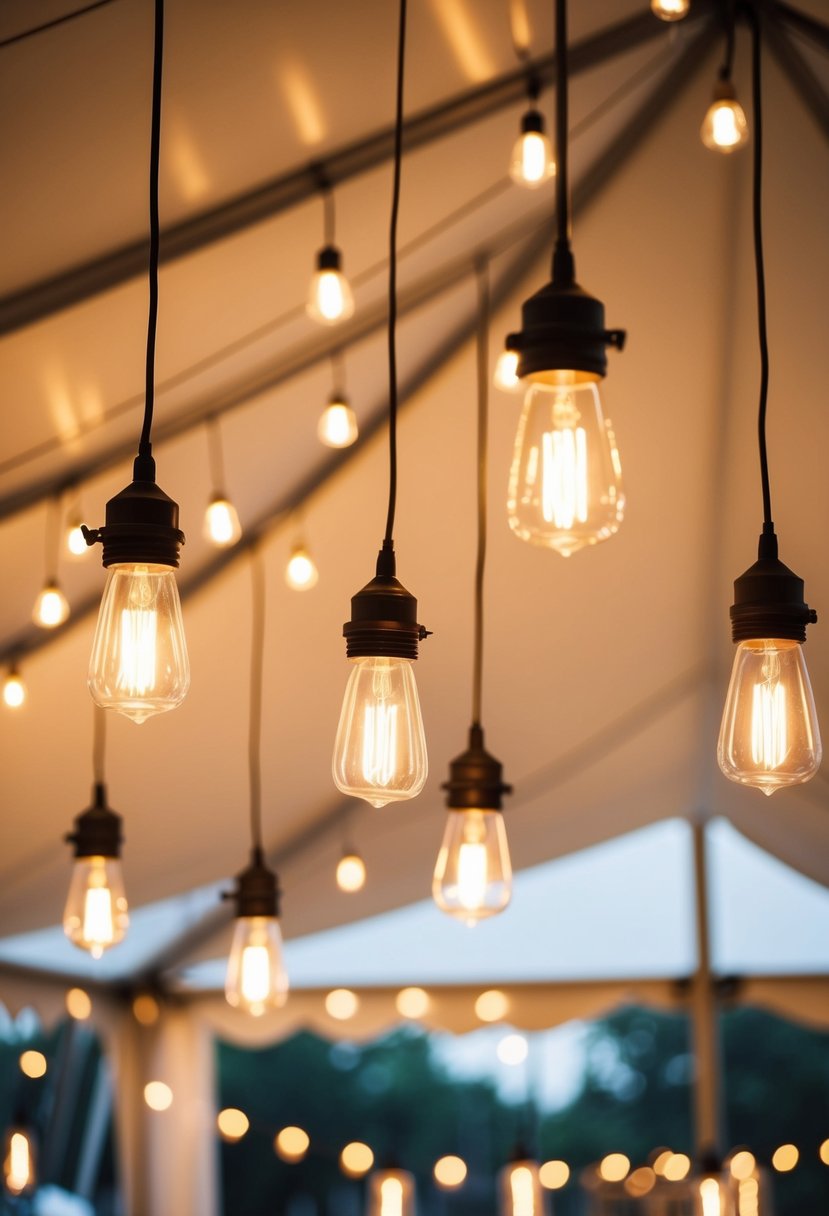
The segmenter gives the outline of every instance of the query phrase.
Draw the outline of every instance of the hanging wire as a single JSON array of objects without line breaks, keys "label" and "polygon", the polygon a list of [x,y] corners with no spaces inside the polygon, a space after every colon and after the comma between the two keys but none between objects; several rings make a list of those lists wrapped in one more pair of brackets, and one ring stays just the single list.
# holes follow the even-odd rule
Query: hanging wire
[{"label": "hanging wire", "polygon": [[752,52],[752,88],[754,137],[753,142],[753,223],[754,255],[757,291],[758,331],[761,365],[761,372],[758,419],[758,438],[764,521],[764,532],[774,532],[772,512],[766,436],[766,422],[769,376],[769,353],[767,327],[764,255],[762,229],[762,163],[763,147],[761,69],[761,36],[759,18],[756,11],[751,9]]},{"label": "hanging wire", "polygon": [[61,498],[56,496],[49,499],[44,534],[44,566],[47,585],[57,584],[57,573],[59,560],[61,523]]},{"label": "hanging wire", "polygon": [[335,204],[333,192],[330,184],[326,181],[322,187],[323,213],[323,242],[326,247],[335,245]]},{"label": "hanging wire", "polygon": [[345,364],[344,353],[341,347],[331,352],[329,358],[332,380],[332,389],[334,394],[339,397],[345,395]]},{"label": "hanging wire", "polygon": [[265,574],[261,550],[256,546],[251,551],[252,608],[249,730],[249,771],[251,843],[254,851],[261,851],[263,847],[261,794],[261,751],[263,672],[265,627]]},{"label": "hanging wire", "polygon": [[735,48],[735,16],[733,0],[729,0],[724,10],[724,20],[726,28],[726,46],[724,60],[719,73],[720,81],[731,81]]},{"label": "hanging wire", "polygon": [[10,46],[74,20],[89,13],[113,3],[113,0],[95,0],[95,2],[51,20],[8,37],[0,41],[0,49]]},{"label": "hanging wire", "polygon": [[556,102],[556,196],[557,248],[569,249],[570,228],[568,172],[568,60],[567,37],[567,13],[566,0],[555,0],[555,60],[556,82],[555,92]]},{"label": "hanging wire", "polygon": [[483,594],[487,539],[487,515],[488,393],[489,379],[488,356],[490,313],[489,269],[485,260],[476,266],[478,302],[477,342],[476,346],[477,364],[477,546],[475,586],[472,726],[481,725],[484,609]]},{"label": "hanging wire", "polygon": [[399,210],[402,152],[404,77],[407,1],[400,0],[397,67],[396,108],[394,143],[394,169],[389,242],[389,299],[388,322],[389,398],[389,500],[383,549],[392,549],[397,490],[397,424],[398,400],[396,344],[397,300],[397,230]]},{"label": "hanging wire", "polygon": [[164,16],[164,0],[155,0],[155,17],[152,104],[149,207],[150,213],[149,296],[149,305],[146,362],[145,404],[143,424],[138,450],[139,456],[151,457],[151,434],[154,404],[155,359],[158,307],[158,274],[160,239],[159,198],[160,135]]},{"label": "hanging wire", "polygon": [[213,415],[208,418],[206,423],[210,472],[213,492],[224,494],[225,490],[225,475],[223,446],[218,417]]},{"label": "hanging wire", "polygon": [[96,704],[93,708],[93,747],[92,751],[93,769],[93,778],[95,785],[105,785],[106,724],[106,711]]}]

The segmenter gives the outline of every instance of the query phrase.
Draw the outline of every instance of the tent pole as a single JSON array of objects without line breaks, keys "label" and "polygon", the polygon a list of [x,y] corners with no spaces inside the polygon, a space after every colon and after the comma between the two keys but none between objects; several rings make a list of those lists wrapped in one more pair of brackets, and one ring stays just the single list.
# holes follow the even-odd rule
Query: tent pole
[{"label": "tent pole", "polygon": [[690,1009],[693,1050],[695,1059],[694,1129],[696,1153],[721,1149],[720,1101],[721,1097],[721,1065],[717,1001],[711,969],[707,862],[706,855],[706,821],[696,821],[693,826],[697,964],[692,984]]}]

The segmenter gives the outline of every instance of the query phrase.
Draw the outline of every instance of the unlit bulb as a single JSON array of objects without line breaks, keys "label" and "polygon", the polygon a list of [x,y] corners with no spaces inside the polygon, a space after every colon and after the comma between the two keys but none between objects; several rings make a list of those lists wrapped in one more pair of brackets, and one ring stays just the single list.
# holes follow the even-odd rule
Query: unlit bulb
[{"label": "unlit bulb", "polygon": [[449,810],[446,828],[434,872],[432,889],[435,901],[441,910],[471,925],[502,910],[508,905],[511,896],[512,874],[506,832],[500,811],[475,809],[459,810]]},{"label": "unlit bulb", "polygon": [[7,1136],[6,1153],[4,1160],[4,1179],[6,1188],[11,1195],[19,1195],[33,1187],[35,1182],[34,1155],[31,1134],[23,1129],[13,1127]]},{"label": "unlit bulb", "polygon": [[544,1211],[544,1203],[538,1164],[530,1160],[518,1160],[509,1163],[501,1172],[501,1185],[502,1201],[500,1210],[503,1216],[541,1216]]},{"label": "unlit bulb", "polygon": [[690,7],[690,0],[651,0],[651,9],[655,16],[666,22],[678,21],[688,15]]},{"label": "unlit bulb", "polygon": [[363,799],[376,807],[414,797],[421,791],[428,775],[428,763],[423,725],[412,660],[382,656],[370,656],[349,660],[354,665],[345,692],[335,744],[332,771],[336,787],[346,795]]},{"label": "unlit bulb", "polygon": [[354,443],[358,436],[358,424],[354,411],[343,397],[335,396],[328,403],[318,423],[318,437],[324,445],[334,448],[344,448]]},{"label": "unlit bulb", "polygon": [[544,132],[541,116],[537,111],[530,110],[522,122],[522,131],[513,148],[510,165],[510,176],[515,183],[529,189],[535,189],[555,175],[555,167],[550,140]]},{"label": "unlit bulb", "polygon": [[354,893],[362,889],[366,880],[366,869],[364,861],[360,855],[349,850],[339,860],[336,871],[336,879],[339,889],[346,893]]},{"label": "unlit bulb", "polygon": [[495,386],[503,391],[512,392],[520,390],[521,382],[517,373],[519,356],[516,351],[505,349],[499,354],[496,364],[493,379]]},{"label": "unlit bulb", "polygon": [[289,984],[283,961],[282,938],[278,918],[266,916],[236,917],[226,976],[225,992],[228,1003],[245,1011],[254,1016],[261,1016],[267,1009],[282,1006],[287,998]]},{"label": "unlit bulb", "polygon": [[26,687],[17,671],[13,670],[7,674],[3,684],[3,700],[6,706],[13,709],[19,708],[25,703],[26,697]]},{"label": "unlit bulb", "polygon": [[59,586],[55,582],[47,584],[36,599],[33,611],[33,619],[35,624],[43,628],[50,629],[58,627],[68,619],[70,612],[68,601]]},{"label": "unlit bulb", "polygon": [[204,535],[207,540],[218,547],[230,547],[240,539],[242,531],[237,511],[232,502],[222,496],[215,496],[206,508],[204,524]]},{"label": "unlit bulb", "polygon": [[555,374],[560,383],[532,383],[526,396],[517,433],[509,481],[508,510],[510,527],[520,538],[533,544],[551,548],[565,556],[611,537],[623,521],[625,496],[622,489],[620,459],[610,421],[604,418],[597,385],[593,381],[575,382],[575,372],[560,372]]},{"label": "unlit bulb", "polygon": [[73,944],[87,951],[96,959],[100,958],[105,950],[115,945],[124,938],[129,922],[128,909],[119,859],[113,857],[85,856],[76,858],[63,918],[63,930]]},{"label": "unlit bulb", "polygon": [[712,103],[706,113],[700,132],[702,141],[709,149],[727,154],[745,145],[749,138],[748,126],[745,114],[730,85],[726,82],[719,86]]},{"label": "unlit bulb", "polygon": [[300,544],[294,547],[287,564],[285,576],[288,586],[294,590],[301,591],[309,590],[316,586],[319,578],[319,573],[317,567],[312,558],[304,546]]},{"label": "unlit bulb", "polygon": [[721,770],[731,780],[761,789],[767,795],[784,786],[806,782],[816,773],[822,759],[822,746],[813,695],[801,644],[794,640],[771,639],[754,639],[738,643],[721,725],[718,748],[718,759]]},{"label": "unlit bulb", "polygon": [[190,685],[190,671],[175,573],[170,566],[154,564],[121,563],[110,566],[97,622],[89,669],[88,684],[94,701],[103,708],[113,708],[140,724],[153,715],[173,709],[183,701]]}]

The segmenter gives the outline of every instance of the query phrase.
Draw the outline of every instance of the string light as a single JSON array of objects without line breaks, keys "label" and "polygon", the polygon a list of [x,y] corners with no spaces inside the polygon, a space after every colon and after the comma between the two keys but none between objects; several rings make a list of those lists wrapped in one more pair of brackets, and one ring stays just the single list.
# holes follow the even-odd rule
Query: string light
[{"label": "string light", "polygon": [[34,1050],[27,1050],[20,1055],[19,1062],[19,1066],[24,1075],[35,1080],[42,1077],[47,1073],[47,1061],[45,1056],[41,1052]]},{"label": "string light", "polygon": [[672,22],[680,20],[686,17],[690,10],[690,0],[651,0],[651,9],[655,16],[666,22]]},{"label": "string light", "polygon": [[88,555],[89,550],[82,529],[82,521],[74,516],[67,524],[65,535],[65,544],[68,554],[73,558],[80,558]]},{"label": "string light", "polygon": [[144,1088],[144,1100],[149,1109],[159,1113],[168,1110],[173,1103],[173,1091],[166,1083],[158,1080],[154,1080],[147,1083]]},{"label": "string light", "polygon": [[779,1172],[789,1172],[797,1166],[800,1154],[798,1148],[793,1144],[785,1144],[778,1147],[772,1155],[772,1165],[775,1170]]},{"label": "string light", "polygon": [[509,168],[510,176],[515,183],[527,189],[537,189],[552,177],[556,171],[550,141],[545,131],[544,119],[537,107],[539,92],[539,83],[536,77],[530,74],[527,87],[528,107],[522,118],[519,137],[513,147]]},{"label": "string light", "polygon": [[361,1177],[368,1173],[374,1163],[374,1154],[369,1146],[361,1142],[355,1141],[345,1145],[340,1154],[340,1166],[344,1173],[351,1177]]},{"label": "string light", "polygon": [[209,420],[207,426],[208,450],[213,491],[205,512],[204,527],[205,538],[214,545],[220,548],[229,548],[241,538],[242,532],[238,514],[235,507],[228,497],[223,488],[226,482],[223,449],[218,419],[214,417]]},{"label": "string light", "polygon": [[735,45],[735,25],[733,9],[729,7],[727,14],[725,57],[713,93],[712,101],[705,115],[700,131],[702,142],[709,149],[727,155],[745,145],[750,137],[745,113],[737,98],[732,79],[732,74]]},{"label": "string light", "polygon": [[15,709],[21,708],[25,703],[27,696],[27,690],[16,666],[12,666],[4,679],[3,688],[3,701],[8,708]]},{"label": "string light", "polygon": [[340,890],[346,893],[356,893],[364,887],[366,879],[366,867],[363,858],[355,851],[348,849],[342,855],[337,865],[336,872],[336,882]]},{"label": "string light", "polygon": [[436,1184],[443,1189],[454,1190],[460,1187],[467,1178],[468,1168],[464,1160],[456,1155],[446,1155],[434,1163],[433,1174]]},{"label": "string light", "polygon": [[224,1108],[217,1116],[217,1127],[222,1138],[231,1143],[235,1143],[241,1140],[249,1129],[250,1124],[247,1116],[240,1110],[236,1108]]},{"label": "string light", "polygon": [[516,351],[505,349],[500,352],[497,359],[493,379],[494,386],[506,392],[517,392],[521,390],[521,382],[518,375],[518,367],[519,357]]},{"label": "string light", "polygon": [[68,1015],[74,1020],[81,1021],[89,1020],[92,1010],[92,1003],[88,994],[82,988],[71,988],[66,992],[65,1002]]},{"label": "string light", "polygon": [[630,1160],[623,1153],[612,1153],[605,1156],[599,1164],[598,1171],[601,1178],[608,1182],[619,1182],[626,1178],[630,1170]]},{"label": "string light", "polygon": [[551,1160],[542,1164],[539,1169],[539,1180],[544,1189],[555,1190],[563,1188],[570,1179],[570,1167],[562,1160]]},{"label": "string light", "polygon": [[329,186],[324,183],[322,191],[324,210],[324,246],[317,253],[316,268],[311,280],[306,308],[308,315],[320,324],[335,325],[349,318],[354,312],[354,301],[351,288],[342,270],[342,253],[334,242],[335,226],[334,197]]},{"label": "string light", "polygon": [[297,1163],[304,1158],[310,1146],[310,1138],[304,1130],[296,1126],[287,1126],[278,1132],[274,1141],[274,1149],[278,1156],[283,1160],[290,1163]]},{"label": "string light", "polygon": [[298,542],[293,545],[286,568],[285,578],[287,584],[292,590],[301,591],[309,590],[317,585],[319,578],[318,568],[303,542]]},{"label": "string light", "polygon": [[544,1209],[544,1199],[540,1179],[540,1171],[537,1162],[531,1159],[524,1148],[518,1148],[512,1159],[501,1171],[500,1180],[500,1191],[501,1195],[500,1216],[542,1216]]},{"label": "string light", "polygon": [[396,1167],[390,1167],[375,1171],[369,1178],[368,1193],[367,1216],[415,1216],[415,1186],[413,1174]]},{"label": "string light", "polygon": [[57,628],[67,620],[70,614],[69,603],[58,582],[57,571],[59,556],[59,548],[60,504],[58,499],[53,499],[48,503],[44,536],[45,564],[46,575],[43,587],[37,596],[32,611],[32,620],[38,627],[49,630]]},{"label": "string light", "polygon": [[475,1001],[475,1015],[482,1021],[488,1023],[503,1021],[508,1014],[510,1005],[509,999],[505,993],[496,989],[484,991]]},{"label": "string light", "polygon": [[33,1189],[36,1183],[34,1141],[32,1131],[18,1120],[6,1135],[6,1149],[3,1160],[3,1168],[5,1187],[11,1195],[18,1196]]},{"label": "string light", "polygon": [[345,448],[354,443],[358,437],[358,425],[355,413],[351,407],[345,394],[345,370],[342,352],[334,352],[331,357],[333,388],[327,405],[318,423],[318,437],[324,445],[334,448]]},{"label": "string light", "polygon": [[407,987],[398,993],[395,1002],[397,1011],[404,1017],[411,1019],[417,1019],[423,1017],[429,1010],[431,1003],[430,997],[424,989],[417,987]]},{"label": "string light", "polygon": [[356,1013],[359,1007],[359,999],[353,991],[343,988],[333,990],[326,995],[325,1002],[326,1011],[330,1017],[340,1021],[350,1020]]}]

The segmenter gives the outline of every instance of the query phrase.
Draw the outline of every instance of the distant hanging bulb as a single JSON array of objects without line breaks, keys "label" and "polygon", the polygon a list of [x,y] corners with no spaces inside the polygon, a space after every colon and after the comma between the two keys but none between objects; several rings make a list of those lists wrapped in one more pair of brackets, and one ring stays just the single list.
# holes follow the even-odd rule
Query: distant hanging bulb
[{"label": "distant hanging bulb", "polygon": [[105,950],[115,945],[124,938],[129,922],[128,909],[120,863],[121,817],[107,806],[105,786],[96,783],[93,805],[75,819],[75,830],[65,839],[74,846],[75,857],[72,877],[63,916],[63,930],[72,943],[99,959]]},{"label": "distant hanging bulb", "polygon": [[320,250],[317,256],[317,267],[311,281],[306,309],[311,318],[323,324],[334,325],[347,319],[354,313],[354,301],[350,286],[342,271],[342,255],[337,247],[329,245]]},{"label": "distant hanging bulb", "polygon": [[354,443],[358,436],[358,425],[355,413],[345,398],[335,394],[330,399],[318,423],[318,437],[324,445],[334,448],[344,448]]},{"label": "distant hanging bulb", "polygon": [[286,569],[285,577],[288,585],[291,589],[299,591],[309,590],[317,585],[319,578],[319,573],[315,563],[303,544],[296,544],[292,550]]},{"label": "distant hanging bulb", "polygon": [[84,556],[89,552],[82,530],[80,520],[73,520],[66,528],[65,538],[66,548],[71,557],[76,558]]},{"label": "distant hanging bulb", "polygon": [[219,547],[230,547],[240,539],[242,531],[237,511],[233,504],[224,495],[217,495],[209,503],[205,513],[204,528],[205,538],[213,544]]},{"label": "distant hanging bulb", "polygon": [[266,866],[261,848],[253,847],[250,865],[237,876],[235,889],[223,897],[235,900],[236,908],[233,938],[226,972],[225,993],[228,1003],[254,1016],[262,1016],[268,1008],[280,1007],[287,999],[289,984],[284,965],[282,939],[279,918],[279,892],[276,874]]},{"label": "distant hanging bulb", "polygon": [[366,880],[366,867],[362,857],[352,850],[347,850],[339,860],[336,871],[336,879],[339,889],[346,893],[354,893],[362,889]]},{"label": "distant hanging bulb", "polygon": [[539,111],[533,107],[526,112],[521,121],[521,133],[513,148],[510,166],[510,176],[515,183],[529,189],[536,189],[555,175],[555,167],[550,140],[545,134],[543,118]]},{"label": "distant hanging bulb", "polygon": [[376,1170],[369,1178],[368,1193],[367,1216],[415,1216],[415,1183],[413,1175],[407,1171],[396,1168]]},{"label": "distant hanging bulb", "polygon": [[513,1159],[502,1169],[500,1177],[501,1201],[500,1210],[501,1216],[543,1216],[545,1210],[538,1163],[528,1158]]},{"label": "distant hanging bulb", "polygon": [[32,1189],[35,1184],[35,1170],[33,1137],[29,1130],[20,1126],[13,1126],[8,1133],[6,1139],[6,1149],[3,1162],[4,1185],[9,1193],[16,1196]]},{"label": "distant hanging bulb", "polygon": [[651,9],[655,16],[666,22],[677,21],[687,16],[690,9],[690,0],[651,0]]},{"label": "distant hanging bulb", "polygon": [[509,481],[508,510],[510,527],[524,541],[554,549],[565,556],[615,535],[623,519],[625,499],[622,488],[620,459],[610,421],[604,418],[597,384],[593,381],[577,382],[574,373],[557,373],[560,383],[533,382],[527,393],[518,429]]},{"label": "distant hanging bulb", "polygon": [[749,139],[749,131],[745,113],[738,100],[732,83],[727,80],[719,80],[715,88],[713,100],[704,118],[700,133],[702,141],[709,149],[726,154],[730,153],[746,144]]},{"label": "distant hanging bulb", "polygon": [[516,351],[505,349],[499,354],[496,364],[493,379],[495,386],[504,391],[513,392],[521,391],[521,382],[517,373],[519,356]]},{"label": "distant hanging bulb", "polygon": [[32,615],[34,623],[42,628],[50,629],[58,627],[66,621],[70,614],[69,604],[63,592],[57,584],[53,582],[46,585],[37,597]]},{"label": "distant hanging bulb", "polygon": [[510,902],[512,879],[511,865],[502,814],[495,810],[450,810],[433,878],[433,896],[440,909],[469,925],[502,911]]},{"label": "distant hanging bulb", "polygon": [[7,675],[3,684],[3,700],[6,706],[13,709],[21,708],[25,702],[27,694],[26,686],[16,669],[12,668]]}]

